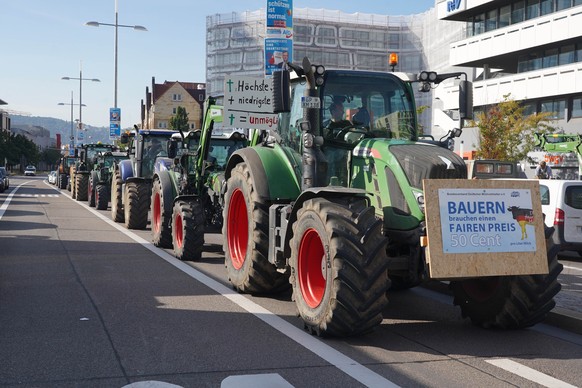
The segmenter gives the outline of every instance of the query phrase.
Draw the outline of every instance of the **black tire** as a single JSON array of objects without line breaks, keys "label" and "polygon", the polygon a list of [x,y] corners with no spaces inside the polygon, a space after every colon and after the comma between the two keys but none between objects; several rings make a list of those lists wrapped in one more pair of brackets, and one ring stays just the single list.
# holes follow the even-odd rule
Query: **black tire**
[{"label": "black tire", "polygon": [[112,177],[111,196],[110,200],[111,204],[111,217],[114,222],[124,222],[124,210],[122,200],[123,191],[122,193],[123,183],[120,171],[116,170],[113,177]]},{"label": "black tire", "polygon": [[331,336],[342,337],[356,335],[370,331],[382,322],[382,313],[388,302],[386,295],[389,285],[389,279],[387,274],[388,258],[386,252],[387,239],[382,235],[382,222],[375,217],[374,209],[368,206],[364,198],[353,198],[330,201],[324,198],[316,198],[306,201],[298,212],[296,221],[293,225],[293,237],[290,242],[291,254],[290,260],[291,272],[290,280],[293,290],[293,299],[308,331],[319,336]]},{"label": "black tire", "polygon": [[513,329],[518,329],[532,326],[544,320],[547,315],[555,306],[554,296],[560,291],[561,286],[557,279],[564,266],[558,262],[557,255],[560,247],[552,243],[551,231],[546,233],[547,256],[549,271],[548,275],[534,275],[491,277],[450,282],[450,287],[453,292],[455,305],[460,305],[462,316],[470,318],[473,324],[486,328]]},{"label": "black tire", "polygon": [[165,198],[161,182],[159,179],[155,179],[152,185],[151,208],[150,207],[151,221],[152,241],[155,246],[163,248],[171,248],[173,243],[172,240],[172,214],[167,214],[164,210],[165,201],[172,201],[174,198]]},{"label": "black tire", "polygon": [[66,175],[59,175],[58,180],[58,187],[61,189],[66,189],[68,184],[68,176]]},{"label": "black tire", "polygon": [[137,181],[127,182],[126,181],[124,193],[124,211],[125,227],[129,229],[142,230],[147,228],[148,214],[150,204],[150,192],[148,187],[145,182]]},{"label": "black tire", "polygon": [[92,171],[89,178],[88,183],[88,194],[87,198],[88,204],[91,208],[96,206],[96,201],[95,197],[96,193],[96,187],[98,180],[98,178],[96,172]]},{"label": "black tire", "polygon": [[95,189],[95,205],[97,210],[105,210],[107,209],[109,200],[109,196],[108,189],[106,185],[98,184]]},{"label": "black tire", "polygon": [[76,179],[75,177],[76,182],[75,186],[76,198],[77,201],[87,201],[88,199],[89,181],[89,175],[87,174],[76,174]]},{"label": "black tire", "polygon": [[174,254],[179,260],[200,261],[204,244],[205,222],[204,207],[198,201],[190,201],[178,200],[174,205],[172,217],[172,241]]},{"label": "black tire", "polygon": [[261,201],[255,188],[248,167],[244,162],[234,168],[228,181],[225,197],[223,232],[224,239],[225,264],[229,279],[235,289],[242,293],[261,294],[275,293],[289,289],[288,274],[278,272],[275,266],[268,261],[269,235],[269,204]]}]

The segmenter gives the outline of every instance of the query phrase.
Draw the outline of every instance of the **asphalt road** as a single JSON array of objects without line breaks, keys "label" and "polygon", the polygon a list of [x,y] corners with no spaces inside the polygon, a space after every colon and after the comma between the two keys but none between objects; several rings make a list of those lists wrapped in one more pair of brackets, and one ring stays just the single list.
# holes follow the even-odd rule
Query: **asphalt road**
[{"label": "asphalt road", "polygon": [[[288,293],[275,298],[262,298],[234,293],[226,281],[220,234],[207,234],[204,255],[200,262],[180,262],[167,251],[150,245],[150,231],[128,231],[110,220],[109,211],[97,211],[71,199],[68,192],[47,184],[44,177],[11,177],[11,189],[0,195],[0,387],[86,387],[161,386],[202,387],[390,387],[449,387],[484,386],[495,387],[582,386],[582,335],[575,333],[580,321],[574,320],[573,331],[544,323],[522,331],[485,330],[475,327],[461,317],[450,296],[423,287],[391,294],[382,325],[369,335],[345,339],[319,339],[304,332]],[[575,315],[580,287],[580,263],[573,258],[561,278],[565,290],[559,294],[558,307]]]}]

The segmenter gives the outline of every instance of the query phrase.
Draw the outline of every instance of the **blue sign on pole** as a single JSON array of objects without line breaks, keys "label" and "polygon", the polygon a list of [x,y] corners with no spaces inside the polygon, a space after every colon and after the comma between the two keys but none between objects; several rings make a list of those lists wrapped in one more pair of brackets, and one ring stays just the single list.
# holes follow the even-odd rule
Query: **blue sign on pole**
[{"label": "blue sign on pole", "polygon": [[110,132],[109,137],[110,139],[114,139],[118,137],[120,137],[121,132],[120,127],[120,122],[121,112],[120,108],[110,108]]}]

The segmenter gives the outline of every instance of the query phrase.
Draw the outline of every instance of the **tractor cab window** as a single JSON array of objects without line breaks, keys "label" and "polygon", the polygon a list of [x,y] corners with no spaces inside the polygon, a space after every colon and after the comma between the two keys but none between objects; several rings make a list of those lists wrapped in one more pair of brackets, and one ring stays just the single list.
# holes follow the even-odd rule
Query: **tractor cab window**
[{"label": "tractor cab window", "polygon": [[292,85],[291,94],[291,112],[287,113],[283,113],[279,115],[279,120],[278,131],[283,141],[283,144],[287,145],[299,154],[301,151],[301,133],[300,124],[303,120],[303,110],[301,106],[301,99],[304,95],[306,84],[302,82],[303,83],[296,83]]},{"label": "tractor cab window", "polygon": [[366,77],[359,76],[354,77],[346,73],[335,73],[330,72],[322,89],[321,130],[321,135],[327,139],[354,144],[366,137],[377,137],[399,139],[416,139],[416,120],[414,98],[411,89],[394,75],[388,74],[375,74],[371,73]]}]

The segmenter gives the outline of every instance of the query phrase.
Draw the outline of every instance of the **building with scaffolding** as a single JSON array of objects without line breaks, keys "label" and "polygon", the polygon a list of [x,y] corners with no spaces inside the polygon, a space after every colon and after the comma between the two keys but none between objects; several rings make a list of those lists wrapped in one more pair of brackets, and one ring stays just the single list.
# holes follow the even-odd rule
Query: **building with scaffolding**
[{"label": "building with scaffolding", "polygon": [[[335,10],[295,8],[294,12],[293,27],[293,56],[295,63],[306,55],[314,63],[323,64],[326,68],[383,71],[391,71],[388,62],[389,53],[398,53],[399,61],[396,71],[418,73],[433,64],[446,68],[448,64],[448,57],[436,55],[433,61],[427,59],[424,41],[435,41],[448,47],[453,38],[447,38],[448,34],[435,33],[435,26],[438,22],[433,8],[423,14],[404,16],[394,16],[358,13],[350,14]],[[264,46],[266,10],[260,10],[207,16],[207,28],[206,51],[207,57],[206,70],[207,92],[210,97],[223,95],[225,74],[232,74],[260,76],[265,74],[265,57]],[[431,110],[426,110],[420,117],[420,121],[427,133],[431,133]],[[417,98],[419,105],[431,105],[431,93],[418,93]],[[452,32],[456,37],[459,32]],[[435,67],[430,70],[441,70]]]}]

